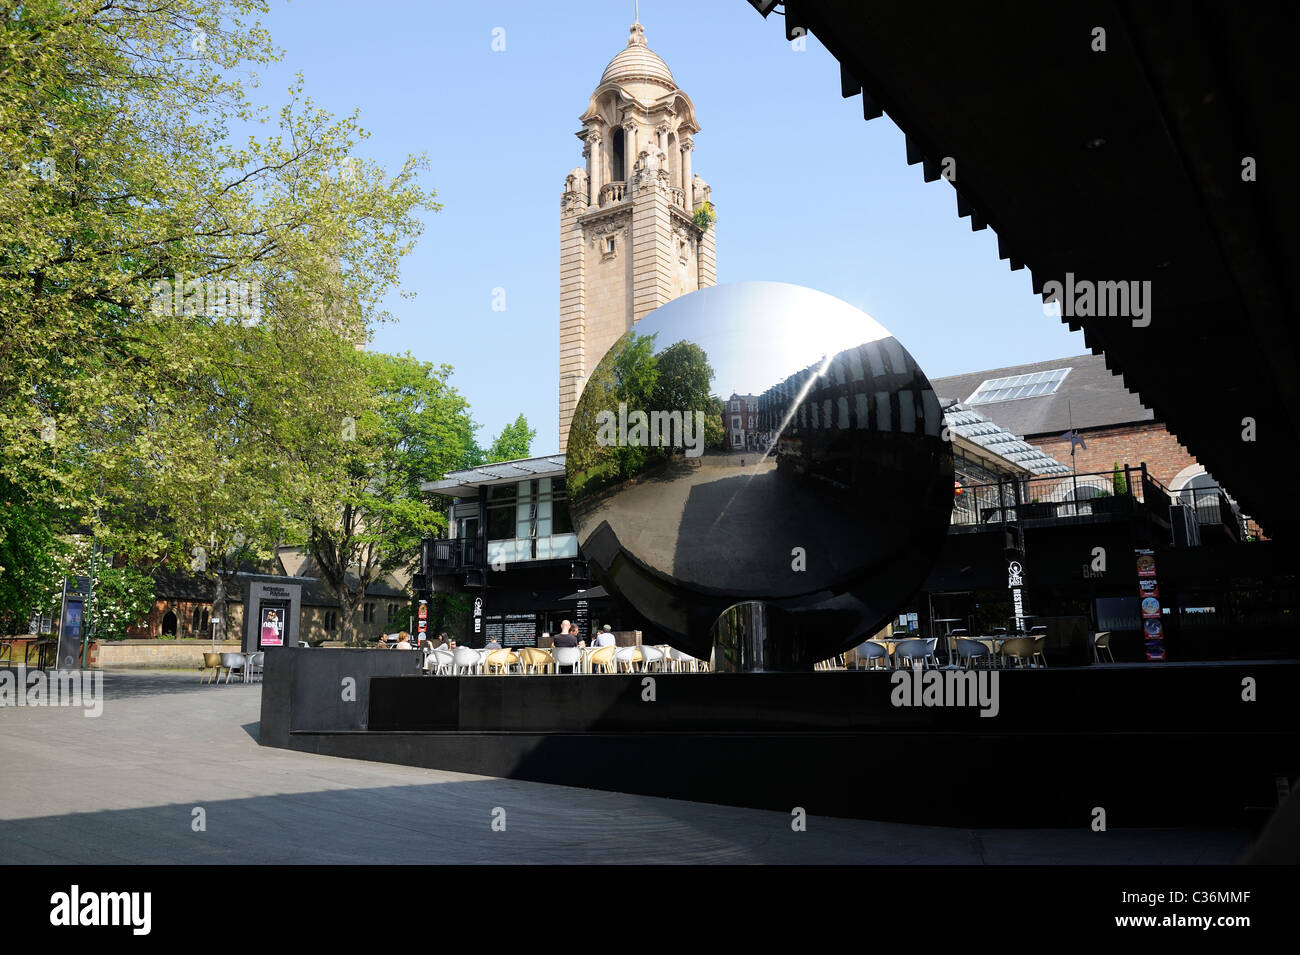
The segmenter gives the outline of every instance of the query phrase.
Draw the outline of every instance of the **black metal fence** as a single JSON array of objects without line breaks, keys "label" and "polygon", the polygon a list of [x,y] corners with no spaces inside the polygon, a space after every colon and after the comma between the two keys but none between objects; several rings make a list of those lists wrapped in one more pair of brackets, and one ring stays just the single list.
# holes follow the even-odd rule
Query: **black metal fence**
[{"label": "black metal fence", "polygon": [[957,524],[980,524],[1112,514],[1134,514],[1148,496],[1162,495],[1167,510],[1168,498],[1142,468],[1127,467],[1118,471],[1043,476],[1024,479],[1004,479],[997,482],[963,487],[955,497],[952,523]]},{"label": "black metal fence", "polygon": [[1248,534],[1243,518],[1220,487],[1190,488],[1175,494],[1148,474],[1145,465],[1109,471],[1010,479],[961,487],[955,495],[952,524],[973,525],[1068,518],[1078,518],[1112,514],[1129,515],[1145,512],[1163,524],[1169,524],[1171,504],[1180,503],[1190,506],[1199,527],[1218,527],[1235,541]]},{"label": "black metal fence", "polygon": [[470,537],[458,539],[435,539],[426,541],[427,555],[425,564],[427,573],[433,574],[452,572],[480,567],[480,546],[477,538]]}]

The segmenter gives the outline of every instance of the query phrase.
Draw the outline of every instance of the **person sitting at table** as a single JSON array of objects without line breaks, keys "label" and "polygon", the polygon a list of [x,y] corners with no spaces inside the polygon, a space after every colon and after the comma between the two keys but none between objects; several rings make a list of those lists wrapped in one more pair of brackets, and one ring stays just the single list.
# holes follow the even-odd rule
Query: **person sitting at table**
[{"label": "person sitting at table", "polygon": [[[577,633],[572,627],[571,621],[563,620],[560,633],[554,637],[554,647],[559,648],[577,648],[579,644]],[[557,672],[573,672],[573,667],[567,665],[563,667],[557,666]]]},{"label": "person sitting at table", "polygon": [[489,650],[496,650],[501,649],[501,644],[494,635],[488,641],[485,648]]},{"label": "person sitting at table", "polygon": [[444,631],[437,635],[437,639],[432,643],[433,649],[441,649],[447,647],[447,635]]},{"label": "person sitting at table", "polygon": [[561,632],[554,637],[554,646],[558,648],[564,647],[571,648],[576,648],[578,645],[578,637],[576,632],[572,627],[571,621],[563,620],[561,626]]},{"label": "person sitting at table", "polygon": [[411,642],[410,644],[409,634],[405,631],[401,631],[399,635],[399,639],[393,649],[400,650],[408,650],[413,649]]},{"label": "person sitting at table", "polygon": [[593,647],[600,648],[598,647],[614,646],[616,642],[612,632],[612,627],[609,625],[604,625],[593,641]]},{"label": "person sitting at table", "polygon": [[378,639],[378,648],[383,649],[388,649],[389,647],[387,634],[381,634]]}]

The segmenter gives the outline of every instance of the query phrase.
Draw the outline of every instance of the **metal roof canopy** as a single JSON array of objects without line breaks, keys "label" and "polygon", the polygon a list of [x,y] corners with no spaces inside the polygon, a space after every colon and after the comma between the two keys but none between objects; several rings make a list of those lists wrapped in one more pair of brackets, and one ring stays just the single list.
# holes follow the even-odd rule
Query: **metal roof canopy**
[{"label": "metal roof canopy", "polygon": [[[940,179],[945,157],[954,159],[957,214],[997,232],[1000,257],[1030,271],[1034,293],[1052,280],[1150,282],[1149,325],[1118,317],[1062,317],[1173,433],[1273,536],[1294,532],[1297,518],[1276,468],[1300,442],[1295,416],[1297,357],[1292,331],[1300,272],[1300,189],[1291,166],[1300,146],[1294,115],[1300,85],[1291,36],[1270,9],[1213,1],[1175,6],[1122,1],[1100,4],[950,4],[938,15],[926,4],[865,4],[843,0],[789,0],[783,4],[787,32],[809,29],[841,63],[841,94],[862,96],[867,120],[887,112],[907,138],[907,163],[923,163],[925,181]],[[1243,180],[1243,161],[1254,160],[1256,181]],[[1093,51],[1096,28],[1105,30],[1105,52]]]},{"label": "metal roof canopy", "polygon": [[466,496],[477,493],[477,488],[513,483],[538,477],[562,477],[565,472],[565,458],[561,453],[541,457],[494,463],[460,471],[449,472],[443,480],[426,482],[421,485],[422,491],[452,496]]}]

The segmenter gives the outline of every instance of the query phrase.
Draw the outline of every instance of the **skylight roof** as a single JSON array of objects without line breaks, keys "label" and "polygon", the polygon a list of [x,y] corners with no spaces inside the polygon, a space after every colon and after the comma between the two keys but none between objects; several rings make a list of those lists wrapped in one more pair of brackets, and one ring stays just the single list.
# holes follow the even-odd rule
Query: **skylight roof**
[{"label": "skylight roof", "polygon": [[1036,373],[984,380],[964,403],[968,405],[973,405],[1048,395],[1055,393],[1072,368],[1060,368]]}]

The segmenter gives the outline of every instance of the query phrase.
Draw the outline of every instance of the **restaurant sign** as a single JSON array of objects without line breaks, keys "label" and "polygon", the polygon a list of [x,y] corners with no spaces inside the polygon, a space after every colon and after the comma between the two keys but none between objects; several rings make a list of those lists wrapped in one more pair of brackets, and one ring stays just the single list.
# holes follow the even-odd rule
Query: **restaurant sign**
[{"label": "restaurant sign", "polygon": [[1024,603],[1023,599],[1024,573],[1022,564],[1016,560],[1010,560],[1008,566],[1008,586],[1011,591],[1016,630],[1024,631]]}]

